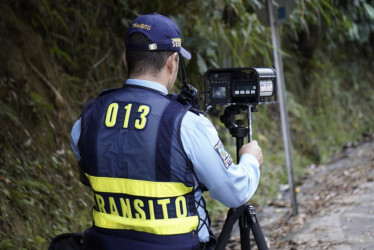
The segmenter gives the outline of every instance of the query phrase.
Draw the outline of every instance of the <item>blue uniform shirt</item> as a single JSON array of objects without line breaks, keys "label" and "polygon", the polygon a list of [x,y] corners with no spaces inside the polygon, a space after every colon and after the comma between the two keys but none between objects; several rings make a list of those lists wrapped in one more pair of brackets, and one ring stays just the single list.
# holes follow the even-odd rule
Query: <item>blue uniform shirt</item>
[{"label": "blue uniform shirt", "polygon": [[[239,164],[234,164],[231,157],[220,140],[217,132],[210,120],[202,115],[197,115],[188,111],[182,120],[181,127],[181,139],[184,149],[192,163],[197,179],[196,183],[202,183],[210,191],[210,196],[226,205],[228,207],[238,207],[242,205],[250,199],[256,190],[258,185],[260,176],[259,163],[255,157],[249,154],[243,154],[240,159]],[[209,240],[209,234],[207,225],[203,223],[207,218],[202,199],[202,193],[197,184],[196,188],[195,197],[196,204],[200,219],[199,232],[199,238],[201,242],[205,242]],[[71,132],[71,146],[79,162],[80,156],[78,145],[81,128],[81,121],[79,118],[74,125]],[[159,83],[135,79],[128,79],[124,84],[131,84],[154,89],[166,94],[168,93],[166,88]]]}]

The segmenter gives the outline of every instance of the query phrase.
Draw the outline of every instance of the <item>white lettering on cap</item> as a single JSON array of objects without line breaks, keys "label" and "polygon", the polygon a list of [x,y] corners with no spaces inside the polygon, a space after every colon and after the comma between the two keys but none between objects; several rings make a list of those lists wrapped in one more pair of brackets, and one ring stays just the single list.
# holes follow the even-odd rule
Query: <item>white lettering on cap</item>
[{"label": "white lettering on cap", "polygon": [[134,23],[133,26],[133,28],[138,28],[148,30],[148,31],[151,30],[151,26],[144,24]]}]

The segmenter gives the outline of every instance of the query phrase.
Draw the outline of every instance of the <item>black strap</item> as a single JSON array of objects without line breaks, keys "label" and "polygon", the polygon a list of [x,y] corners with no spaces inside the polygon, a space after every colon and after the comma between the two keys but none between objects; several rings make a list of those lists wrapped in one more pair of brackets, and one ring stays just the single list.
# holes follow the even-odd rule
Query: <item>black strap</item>
[{"label": "black strap", "polygon": [[83,233],[64,233],[66,234],[61,234],[55,237],[52,241],[48,249],[49,250],[81,250],[83,249],[84,239],[85,237]]}]

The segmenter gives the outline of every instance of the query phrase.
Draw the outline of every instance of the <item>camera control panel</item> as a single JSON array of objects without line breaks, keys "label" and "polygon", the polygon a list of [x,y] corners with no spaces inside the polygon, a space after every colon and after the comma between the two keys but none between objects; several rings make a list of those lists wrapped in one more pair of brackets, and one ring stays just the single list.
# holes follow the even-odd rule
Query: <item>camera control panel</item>
[{"label": "camera control panel", "polygon": [[211,69],[207,71],[205,75],[206,103],[208,105],[248,104],[255,105],[261,103],[271,102],[269,98],[273,97],[272,99],[276,98],[276,92],[275,81],[276,77],[274,69],[270,68],[228,68],[226,69]]}]

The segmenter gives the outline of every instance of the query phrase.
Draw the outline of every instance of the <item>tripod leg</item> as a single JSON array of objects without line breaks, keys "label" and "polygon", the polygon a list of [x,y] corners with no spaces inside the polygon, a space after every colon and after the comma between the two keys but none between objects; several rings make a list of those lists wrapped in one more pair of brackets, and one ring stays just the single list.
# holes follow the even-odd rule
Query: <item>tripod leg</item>
[{"label": "tripod leg", "polygon": [[241,241],[241,249],[244,250],[249,250],[251,249],[250,240],[250,228],[248,222],[248,218],[244,212],[240,217],[239,220],[240,235]]},{"label": "tripod leg", "polygon": [[256,244],[257,245],[259,250],[268,250],[268,247],[266,241],[259,223],[258,222],[256,215],[256,211],[253,206],[249,205],[248,207],[247,214],[248,222],[252,231]]},{"label": "tripod leg", "polygon": [[248,208],[244,205],[238,208],[231,208],[228,212],[227,217],[221,232],[220,236],[219,236],[217,245],[215,249],[218,250],[224,250],[230,237],[231,232],[233,227],[235,223],[240,217],[243,213],[244,214],[247,209]]}]

